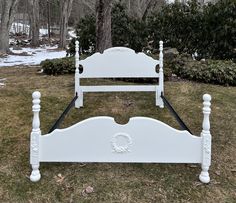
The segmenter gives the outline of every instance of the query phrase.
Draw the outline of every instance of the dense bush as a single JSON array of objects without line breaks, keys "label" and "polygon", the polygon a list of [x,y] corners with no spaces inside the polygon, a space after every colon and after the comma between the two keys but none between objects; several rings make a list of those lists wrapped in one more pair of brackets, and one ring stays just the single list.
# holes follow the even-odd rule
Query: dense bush
[{"label": "dense bush", "polygon": [[[186,52],[190,54],[197,52],[199,59],[203,58],[220,59],[231,59],[236,60],[236,0],[221,0],[214,4],[208,4],[204,6],[201,5],[195,0],[187,2],[187,4],[183,4],[176,1],[176,3],[163,5],[163,8],[149,16],[148,19],[140,20],[130,17],[127,12],[124,6],[120,3],[114,4],[112,11],[112,40],[113,46],[127,46],[137,51],[141,51],[148,47],[148,49],[154,50],[158,50],[159,46],[159,40],[163,40],[165,44],[165,47],[176,47],[180,53]],[[93,53],[96,39],[95,34],[95,16],[86,16],[77,24],[77,34],[78,34],[81,47],[80,51],[84,53],[89,50]],[[73,45],[71,46],[70,54],[74,52]]]},{"label": "dense bush", "polygon": [[67,58],[58,59],[54,59],[50,60],[48,59],[42,62],[41,62],[40,66],[41,65],[43,69],[43,72],[49,75],[56,75],[67,74],[74,73],[75,71],[75,65],[74,58],[72,57],[65,57]]},{"label": "dense bush", "polygon": [[212,60],[202,61],[184,61],[181,59],[177,59],[177,60],[173,62],[170,66],[171,69],[173,73],[182,78],[194,81],[208,83],[224,85],[229,85],[236,86],[236,64],[231,61]]},{"label": "dense bush", "polygon": [[148,35],[145,21],[140,20],[133,18],[128,15],[126,10],[124,6],[120,3],[116,3],[118,4],[115,4],[112,10],[112,42],[113,46],[126,46],[138,52],[142,51],[143,47],[145,47],[147,43],[147,37]]},{"label": "dense bush", "polygon": [[175,47],[181,52],[187,52],[191,54],[197,51],[201,58],[224,59],[236,59],[236,0],[221,0],[215,4],[209,4],[203,7],[195,1],[190,1],[186,4],[177,3],[165,5],[160,12],[156,13],[149,17],[148,22],[148,28],[150,35],[150,37],[153,41],[153,47],[157,49],[159,40],[163,40],[165,42],[165,46]]}]

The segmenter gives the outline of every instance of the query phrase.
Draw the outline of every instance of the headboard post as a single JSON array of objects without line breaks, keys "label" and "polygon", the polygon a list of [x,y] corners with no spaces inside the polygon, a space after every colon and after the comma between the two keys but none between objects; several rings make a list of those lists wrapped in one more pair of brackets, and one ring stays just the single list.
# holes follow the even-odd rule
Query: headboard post
[{"label": "headboard post", "polygon": [[210,109],[211,103],[211,96],[208,94],[204,94],[203,97],[204,102],[203,103],[203,115],[204,115],[202,127],[203,128],[201,133],[202,141],[202,170],[200,175],[199,178],[203,183],[207,183],[210,181],[209,172],[208,174],[209,167],[211,164],[211,141],[210,126],[210,122],[209,118],[211,111],[211,107]]},{"label": "headboard post", "polygon": [[76,93],[78,94],[78,98],[75,103],[75,107],[77,108],[81,108],[79,107],[83,106],[83,98],[82,100],[83,94],[80,88],[80,82],[79,65],[80,65],[79,62],[79,41],[76,41],[75,44],[75,69],[76,67],[75,74],[75,95]]},{"label": "headboard post", "polygon": [[164,108],[164,103],[161,97],[161,94],[164,93],[164,81],[163,64],[163,41],[160,41],[159,44],[159,86],[157,90],[156,97],[157,97],[156,100],[156,105],[159,106],[161,107],[159,108]]},{"label": "headboard post", "polygon": [[39,113],[40,111],[40,99],[41,95],[40,92],[36,91],[32,94],[33,101],[33,105],[32,109],[33,113],[32,130],[30,138],[31,139],[30,152],[30,163],[32,167],[32,172],[30,176],[30,180],[34,182],[38,181],[41,177],[39,169],[39,157],[40,139],[41,134],[40,125]]}]

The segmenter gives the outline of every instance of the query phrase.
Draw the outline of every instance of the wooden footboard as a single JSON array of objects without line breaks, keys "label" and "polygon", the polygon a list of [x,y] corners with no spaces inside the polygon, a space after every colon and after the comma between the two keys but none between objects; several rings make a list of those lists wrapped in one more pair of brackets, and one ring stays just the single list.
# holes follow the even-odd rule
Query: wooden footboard
[{"label": "wooden footboard", "polygon": [[39,118],[40,104],[40,92],[33,92],[33,110],[34,114],[33,123],[33,129],[31,135],[31,149],[30,160],[33,170],[30,177],[31,181],[38,181],[41,177],[39,170],[39,162],[108,162],[137,163],[202,163],[202,171],[200,175],[200,180],[207,184],[210,180],[208,172],[211,159],[211,141],[209,117],[210,111],[210,95],[204,95],[204,106],[203,111],[204,115],[203,130],[200,137],[192,135],[189,132],[177,130],[160,121],[145,117],[137,117],[131,118],[127,124],[123,125],[117,124],[112,117],[93,117],[78,123],[66,129],[56,130],[49,134],[41,135]]},{"label": "wooden footboard", "polygon": [[167,163],[201,163],[201,146],[202,138],[190,134],[189,132],[176,130],[167,125],[166,124],[154,119],[143,117],[137,117],[131,118],[127,124],[123,125],[117,124],[112,117],[93,117],[78,123],[68,128],[59,130],[58,129],[49,134],[40,137],[40,146],[43,150],[39,152],[39,160],[43,162],[126,162],[134,162]]}]

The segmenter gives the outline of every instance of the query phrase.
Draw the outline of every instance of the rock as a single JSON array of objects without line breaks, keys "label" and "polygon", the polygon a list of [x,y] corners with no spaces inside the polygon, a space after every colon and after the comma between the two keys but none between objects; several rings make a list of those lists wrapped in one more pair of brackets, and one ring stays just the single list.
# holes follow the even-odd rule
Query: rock
[{"label": "rock", "polygon": [[176,58],[179,54],[178,50],[175,48],[165,48],[164,51],[164,60],[171,61]]}]

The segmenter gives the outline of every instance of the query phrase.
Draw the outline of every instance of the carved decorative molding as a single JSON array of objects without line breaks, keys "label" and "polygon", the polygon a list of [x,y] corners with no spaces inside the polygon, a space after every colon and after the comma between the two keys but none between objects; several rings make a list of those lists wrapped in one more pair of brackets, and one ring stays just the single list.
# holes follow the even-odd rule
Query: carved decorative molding
[{"label": "carved decorative molding", "polygon": [[[118,133],[114,135],[111,140],[111,144],[113,149],[113,152],[120,153],[124,153],[132,151],[130,149],[130,148],[132,144],[132,139],[128,134],[124,133]],[[125,139],[126,143],[127,144],[121,145],[120,146],[117,142],[119,138],[121,138]]]}]

